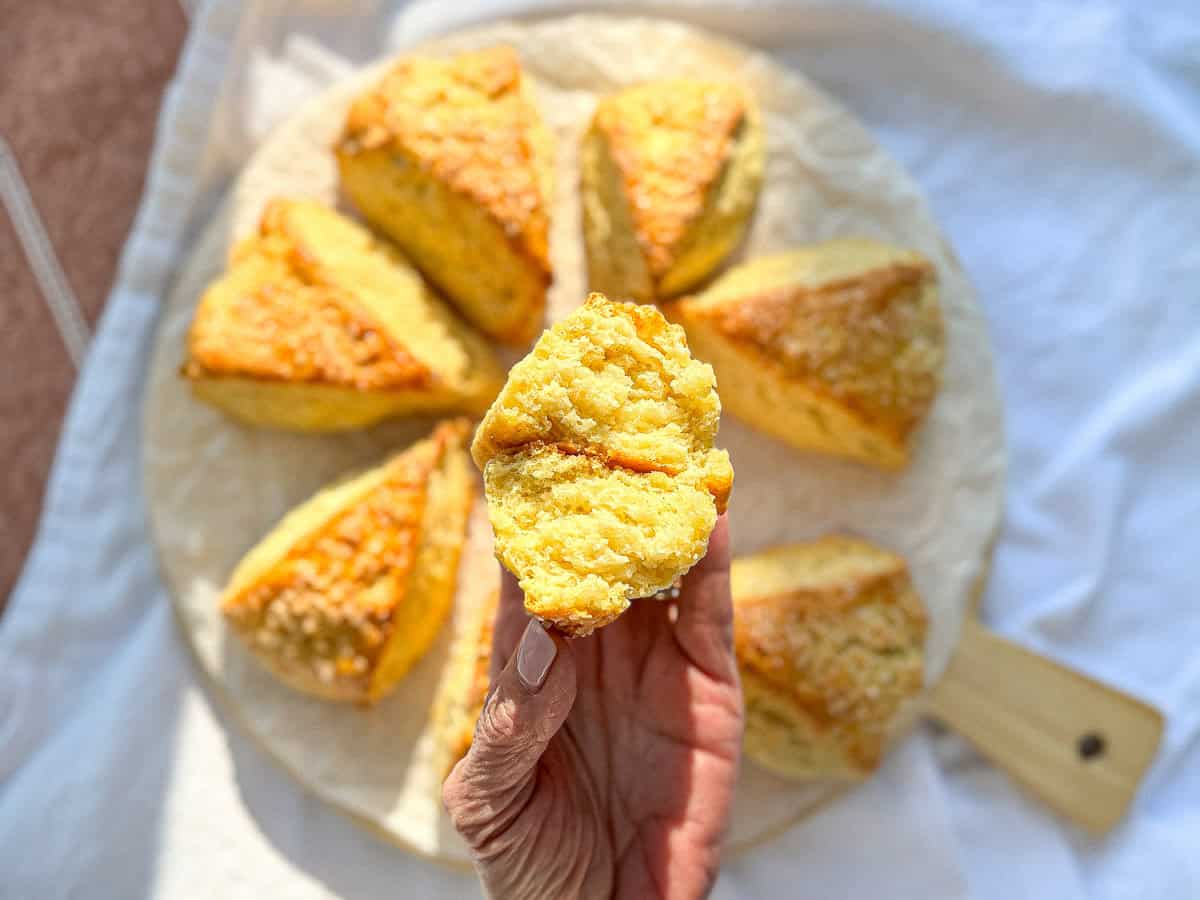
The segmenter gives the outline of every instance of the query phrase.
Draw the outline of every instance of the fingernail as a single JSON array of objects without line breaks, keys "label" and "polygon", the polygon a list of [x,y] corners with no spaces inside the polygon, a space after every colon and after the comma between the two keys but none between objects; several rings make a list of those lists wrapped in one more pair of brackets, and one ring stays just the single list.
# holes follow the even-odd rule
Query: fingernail
[{"label": "fingernail", "polygon": [[557,653],[557,646],[551,637],[537,620],[533,619],[528,624],[523,635],[518,649],[517,672],[522,684],[532,693],[538,692],[543,684],[554,661]]}]

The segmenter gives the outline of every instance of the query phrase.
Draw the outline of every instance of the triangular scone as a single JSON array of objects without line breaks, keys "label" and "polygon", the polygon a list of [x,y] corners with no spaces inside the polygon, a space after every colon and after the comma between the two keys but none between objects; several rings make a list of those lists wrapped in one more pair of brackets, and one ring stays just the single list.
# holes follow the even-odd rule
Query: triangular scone
[{"label": "triangular scone", "polygon": [[342,187],[367,219],[397,242],[434,283],[485,333],[503,342],[526,344],[541,330],[551,270],[548,253],[549,213],[553,175],[552,137],[542,123],[515,50],[497,47],[447,58],[409,57],[398,62],[377,86],[353,103],[336,150]]},{"label": "triangular scone", "polygon": [[428,649],[446,618],[453,597],[475,482],[464,447],[468,424],[463,420],[440,424],[431,437],[418,442],[379,467],[325,489],[287,515],[238,565],[220,603],[227,622],[269,671],[297,689],[329,699],[370,703],[387,693]]},{"label": "triangular scone", "polygon": [[494,628],[498,607],[498,591],[492,591],[477,600],[471,608],[462,611],[451,646],[448,660],[433,706],[432,722],[435,739],[436,770],[444,777],[467,752],[472,742],[477,721],[484,705],[489,688]]},{"label": "triangular scone", "polygon": [[366,229],[316,201],[277,199],[266,207],[257,234],[234,248],[227,273],[209,287],[201,300],[188,336],[188,360],[183,370],[202,399],[251,424],[312,431],[358,428],[391,416],[430,411],[483,412],[498,390],[504,376],[487,343],[438,300],[394,248],[373,238]]},{"label": "triangular scone", "polygon": [[908,464],[910,436],[929,412],[938,389],[944,353],[944,336],[934,267],[921,255],[870,240],[836,240],[775,256],[757,259],[726,273],[702,294],[665,305],[667,315],[684,326],[696,355],[712,364],[718,375],[724,407],[748,423],[797,447],[847,456],[890,470]]},{"label": "triangular scone", "polygon": [[732,562],[736,649],[746,708],[745,748],[748,756],[774,772],[792,778],[864,777],[877,767],[890,737],[906,724],[908,710],[923,685],[923,648],[928,618],[902,558],[859,539],[833,536],[808,543],[781,547]]},{"label": "triangular scone", "polygon": [[657,310],[591,294],[583,306],[545,332],[528,356],[511,368],[508,381],[476,433],[471,453],[484,475],[498,558],[521,582],[529,612],[571,634],[582,635],[613,620],[634,600],[669,586],[704,555],[710,533],[729,496],[733,474],[726,451],[712,449],[721,413],[712,368],[691,358],[682,329],[668,324]]},{"label": "triangular scone", "polygon": [[647,83],[601,99],[581,148],[582,201],[590,287],[618,299],[630,298],[645,302],[682,293],[710,275],[739,242],[749,222],[761,186],[764,163],[764,141],[757,107],[748,92],[734,84],[679,79]]}]

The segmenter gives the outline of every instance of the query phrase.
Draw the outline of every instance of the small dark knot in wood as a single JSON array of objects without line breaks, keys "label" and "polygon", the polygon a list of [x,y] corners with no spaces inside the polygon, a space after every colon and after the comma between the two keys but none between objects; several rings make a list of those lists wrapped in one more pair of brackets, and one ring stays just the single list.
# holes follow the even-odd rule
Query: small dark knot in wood
[{"label": "small dark knot in wood", "polygon": [[1077,743],[1077,751],[1080,758],[1086,761],[1096,759],[1104,755],[1106,747],[1106,742],[1103,736],[1095,732],[1090,732],[1081,736]]}]

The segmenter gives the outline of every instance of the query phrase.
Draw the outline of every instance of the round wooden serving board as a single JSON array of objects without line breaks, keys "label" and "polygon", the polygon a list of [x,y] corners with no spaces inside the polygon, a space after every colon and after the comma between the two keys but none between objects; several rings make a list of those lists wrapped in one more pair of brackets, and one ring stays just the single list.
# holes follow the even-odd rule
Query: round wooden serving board
[{"label": "round wooden serving board", "polygon": [[[442,54],[500,43],[514,45],[535,82],[542,113],[558,137],[558,175],[551,244],[555,281],[550,298],[550,319],[560,318],[583,300],[587,281],[581,239],[576,148],[598,96],[633,83],[671,75],[734,80],[749,86],[764,111],[768,153],[764,190],[741,259],[836,236],[867,235],[919,250],[937,266],[949,350],[941,394],[917,439],[912,467],[896,475],[794,450],[725,416],[719,441],[732,454],[737,480],[730,511],[735,554],[837,531],[856,533],[904,554],[931,615],[926,684],[933,684],[947,667],[1001,514],[1004,473],[1002,418],[985,324],[968,282],[913,181],[852,117],[798,74],[762,54],[675,23],[587,16],[524,24],[499,24],[446,38],[411,52]],[[466,853],[442,812],[427,726],[428,709],[442,670],[451,628],[389,698],[368,710],[327,703],[292,692],[264,673],[223,627],[216,600],[236,562],[286,511],[347,470],[373,463],[429,430],[429,420],[396,422],[360,433],[310,436],[245,428],[195,400],[178,374],[190,318],[205,285],[222,270],[231,241],[252,231],[266,201],[277,195],[301,195],[337,202],[336,171],[330,150],[351,99],[381,75],[383,62],[314,99],[259,148],[193,252],[167,302],[147,388],[144,452],[147,497],[164,573],[189,641],[214,690],[257,742],[315,794],[402,845],[427,856],[463,863]],[[758,843],[809,813],[844,787],[830,781],[796,785],[745,763],[729,839],[733,851]],[[460,578],[459,604],[470,603],[498,579],[485,517],[477,510]]]}]

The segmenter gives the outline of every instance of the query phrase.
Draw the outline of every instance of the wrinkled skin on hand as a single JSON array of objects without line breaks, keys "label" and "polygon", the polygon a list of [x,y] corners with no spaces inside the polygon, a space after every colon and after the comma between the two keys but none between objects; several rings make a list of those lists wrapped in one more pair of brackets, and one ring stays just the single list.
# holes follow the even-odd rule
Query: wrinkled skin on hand
[{"label": "wrinkled skin on hand", "polygon": [[[586,638],[568,640],[535,627],[528,633],[521,591],[505,572],[493,651],[493,689],[478,723],[474,745],[444,784],[444,801],[456,826],[469,845],[486,891],[494,898],[693,898],[705,896],[715,881],[737,773],[742,731],[742,702],[733,652],[728,533],[722,516],[710,540],[708,556],[685,577],[674,623],[668,601],[638,600],[618,620]],[[552,653],[557,650],[539,688],[535,682]]]}]

